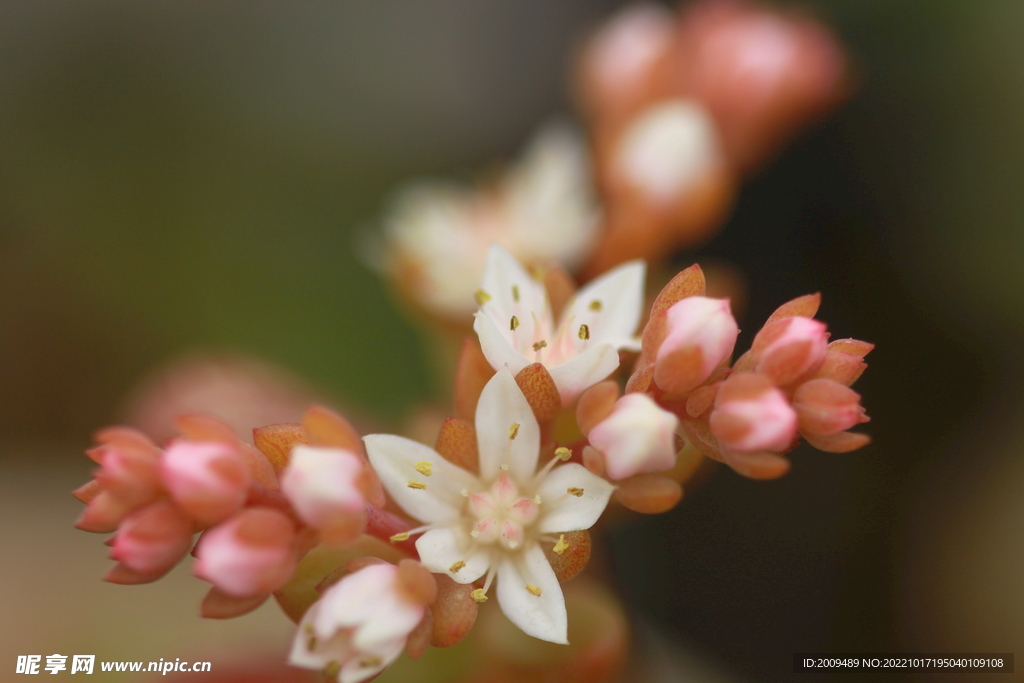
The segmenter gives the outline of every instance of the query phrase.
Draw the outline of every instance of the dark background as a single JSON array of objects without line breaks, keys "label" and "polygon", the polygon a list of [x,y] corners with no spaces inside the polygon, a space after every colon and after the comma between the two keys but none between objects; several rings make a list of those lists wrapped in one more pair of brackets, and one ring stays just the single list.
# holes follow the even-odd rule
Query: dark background
[{"label": "dark background", "polygon": [[[50,515],[49,495],[64,501],[69,481],[86,480],[89,465],[80,454],[94,428],[121,418],[126,396],[144,372],[178,354],[198,349],[239,350],[266,358],[382,421],[396,422],[432,394],[424,346],[356,252],[397,185],[423,175],[465,177],[513,153],[549,115],[571,110],[566,77],[572,47],[620,2],[237,2],[69,2],[0,3],[0,453],[3,459],[5,533],[26,552],[4,554],[0,589],[10,596],[50,592],[32,562],[47,562],[56,546],[69,566],[95,568],[64,540],[74,512]],[[779,303],[809,291],[823,292],[822,314],[836,338],[852,336],[878,344],[857,387],[871,416],[872,445],[850,455],[822,454],[804,446],[793,454],[794,470],[779,482],[751,482],[722,469],[690,493],[674,512],[615,529],[610,552],[620,590],[637,616],[743,681],[791,680],[793,651],[1014,651],[1024,635],[1024,480],[1020,352],[1024,313],[1024,191],[1024,5],[1015,0],[823,0],[806,4],[836,28],[851,53],[858,90],[846,107],[796,141],[744,185],[733,217],[713,241],[677,263],[712,257],[738,264],[751,286],[740,347]],[[4,609],[2,628],[27,653],[53,648],[37,604],[34,616]],[[91,608],[81,624],[120,633]],[[100,590],[96,573],[70,601]],[[79,619],[66,602],[51,618]],[[853,673],[819,680],[864,680]],[[93,537],[86,553],[103,554]]]}]

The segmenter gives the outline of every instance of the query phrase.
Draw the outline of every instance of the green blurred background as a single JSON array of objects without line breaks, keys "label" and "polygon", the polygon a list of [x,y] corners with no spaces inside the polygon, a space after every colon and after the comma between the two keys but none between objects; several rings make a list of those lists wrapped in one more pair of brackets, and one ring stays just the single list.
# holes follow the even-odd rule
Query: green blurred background
[{"label": "green blurred background", "polygon": [[[191,615],[202,589],[179,570],[169,583],[184,601],[163,597],[161,585],[125,589],[99,583],[105,553],[95,537],[69,529],[79,506],[66,492],[89,475],[82,452],[93,430],[122,416],[126,397],[145,372],[177,355],[195,350],[242,351],[277,363],[318,389],[381,420],[396,422],[432,394],[427,350],[356,252],[396,185],[423,175],[466,177],[515,152],[541,121],[572,108],[566,80],[572,48],[620,2],[594,1],[135,2],[38,0],[0,3],[0,498],[7,551],[0,562],[2,681],[19,653],[98,652],[112,659],[186,656],[184,652],[231,652],[262,637],[283,653],[288,626],[267,607],[247,621],[198,625]],[[1017,0],[821,0],[808,4],[836,28],[852,53],[858,92],[839,113],[795,142],[744,187],[734,217],[714,241],[678,264],[710,256],[740,265],[751,286],[744,338],[783,300],[811,291],[824,293],[822,314],[836,337],[856,336],[879,344],[860,383],[875,444],[842,457],[799,449],[792,474],[777,483],[749,482],[723,470],[667,515],[620,528],[607,538],[620,590],[637,617],[738,680],[789,681],[793,651],[1011,651],[1024,640],[1024,477],[1020,354],[1024,323],[1024,5]]]}]

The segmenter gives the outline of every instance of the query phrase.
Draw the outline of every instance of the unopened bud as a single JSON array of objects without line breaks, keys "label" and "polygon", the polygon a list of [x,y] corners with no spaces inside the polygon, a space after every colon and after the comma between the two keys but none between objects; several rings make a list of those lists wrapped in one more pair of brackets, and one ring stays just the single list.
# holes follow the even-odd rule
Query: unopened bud
[{"label": "unopened bud", "polygon": [[667,333],[658,350],[655,363],[654,379],[658,386],[669,393],[683,393],[691,391],[709,378],[716,368],[731,357],[739,330],[726,299],[714,299],[701,296],[692,296],[679,301],[667,310]]},{"label": "unopened bud", "polygon": [[828,342],[828,334],[826,325],[814,319],[800,316],[795,316],[769,323],[758,333],[751,347],[755,358],[755,371],[767,376],[780,386],[785,386],[819,369],[825,358]]},{"label": "unopened bud", "polygon": [[674,18],[668,10],[658,5],[647,3],[628,6],[608,21],[592,39],[582,55],[582,74],[584,95],[594,109],[620,110],[636,103],[648,85],[656,64],[671,48],[674,29]]},{"label": "unopened bud", "polygon": [[713,434],[724,447],[741,453],[770,452],[783,452],[789,449],[796,435],[797,416],[783,393],[765,376],[749,373],[741,373],[730,377],[722,383],[709,422]]},{"label": "unopened bud", "polygon": [[171,444],[165,453],[161,465],[161,476],[175,503],[186,513],[203,525],[215,524],[239,510],[244,504],[250,481],[249,473],[244,457],[237,449],[227,444],[218,442],[196,442],[180,440]]},{"label": "unopened bud", "polygon": [[212,584],[226,594],[238,597],[246,597],[267,594],[283,586],[292,576],[296,563],[293,547],[296,532],[293,523],[282,513],[265,508],[249,508],[225,522],[204,532],[197,546],[194,573]]},{"label": "unopened bud", "polygon": [[282,473],[281,482],[282,491],[303,521],[313,527],[321,530],[342,529],[350,531],[349,539],[338,537],[335,541],[352,540],[359,534],[363,525],[366,500],[360,488],[360,482],[365,466],[363,460],[356,454],[340,448],[325,448],[297,445],[292,450],[289,464]]},{"label": "unopened bud", "polygon": [[590,444],[603,453],[606,472],[611,479],[620,480],[638,473],[659,472],[671,469],[675,463],[675,431],[679,419],[673,414],[662,409],[646,394],[633,393],[622,397],[616,403],[611,415],[592,429],[589,435]]},{"label": "unopened bud", "polygon": [[167,572],[184,557],[190,546],[193,529],[192,522],[171,503],[165,499],[144,508],[127,517],[121,524],[116,534],[110,556],[138,574],[148,576],[158,576]]},{"label": "unopened bud", "polygon": [[829,379],[815,379],[801,385],[793,395],[793,405],[797,412],[801,432],[826,436],[844,431],[868,419],[860,402],[859,394],[845,386]]}]

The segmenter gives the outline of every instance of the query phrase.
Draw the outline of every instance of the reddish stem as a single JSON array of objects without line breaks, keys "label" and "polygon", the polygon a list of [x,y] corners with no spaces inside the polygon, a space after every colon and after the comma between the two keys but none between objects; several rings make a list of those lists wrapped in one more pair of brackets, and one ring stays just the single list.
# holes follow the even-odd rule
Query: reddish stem
[{"label": "reddish stem", "polygon": [[[365,533],[389,543],[390,538],[396,534],[407,532],[412,528],[409,523],[397,516],[383,509],[367,504],[366,509],[367,524]],[[415,546],[414,539],[394,542],[393,545],[413,558],[419,558]]]}]

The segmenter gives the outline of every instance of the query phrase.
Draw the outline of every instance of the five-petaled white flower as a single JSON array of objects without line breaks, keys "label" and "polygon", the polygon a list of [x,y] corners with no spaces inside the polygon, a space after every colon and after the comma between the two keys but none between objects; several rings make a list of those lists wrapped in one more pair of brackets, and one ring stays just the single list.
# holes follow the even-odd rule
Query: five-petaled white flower
[{"label": "five-petaled white flower", "polygon": [[619,364],[618,350],[639,351],[640,345],[635,335],[642,313],[645,266],[641,260],[628,262],[599,277],[580,290],[564,310],[556,327],[545,287],[528,273],[510,254],[498,245],[492,245],[481,287],[477,294],[480,309],[476,314],[474,325],[484,355],[495,370],[507,366],[514,375],[531,363],[541,362],[552,376],[563,402],[568,403],[590,386],[606,378]]},{"label": "five-petaled white flower", "polygon": [[408,533],[426,532],[415,542],[422,563],[432,572],[446,574],[458,583],[467,584],[485,577],[483,588],[474,591],[474,597],[482,602],[497,575],[497,597],[504,614],[528,635],[557,643],[567,643],[567,616],[561,588],[540,544],[553,543],[555,552],[562,552],[567,546],[561,533],[590,528],[604,511],[614,487],[576,463],[556,465],[568,456],[568,449],[560,449],[552,460],[538,471],[540,432],[538,423],[509,370],[503,367],[483,389],[476,411],[476,427],[479,452],[479,475],[473,474],[445,460],[431,448],[395,435],[372,435],[364,437],[369,458],[389,494],[405,511],[426,524]]}]

